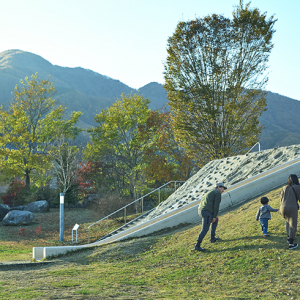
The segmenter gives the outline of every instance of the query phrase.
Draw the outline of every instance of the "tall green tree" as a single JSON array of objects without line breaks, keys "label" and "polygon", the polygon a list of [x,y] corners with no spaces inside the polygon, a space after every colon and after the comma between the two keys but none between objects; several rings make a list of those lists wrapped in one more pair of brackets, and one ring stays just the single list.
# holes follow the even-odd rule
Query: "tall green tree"
[{"label": "tall green tree", "polygon": [[200,165],[210,160],[240,154],[258,141],[262,128],[259,124],[259,118],[266,109],[266,99],[264,90],[267,80],[267,64],[272,47],[273,28],[276,21],[273,16],[267,19],[266,13],[262,13],[257,9],[251,9],[248,3],[244,8],[242,2],[233,12],[233,18],[231,19],[216,14],[186,22],[180,22],[177,26],[175,33],[168,39],[168,54],[165,66],[165,85],[170,103],[174,125],[174,132],[177,140]]},{"label": "tall green tree", "polygon": [[51,152],[55,151],[53,145],[58,136],[63,132],[66,137],[75,138],[81,130],[74,126],[81,114],[80,112],[73,112],[69,119],[63,119],[63,113],[65,108],[58,106],[58,101],[54,98],[55,90],[53,83],[50,80],[50,76],[47,80],[39,79],[37,73],[30,78],[26,77],[25,81],[21,80],[21,86],[15,86],[14,95],[8,110],[0,109],[0,133],[1,137],[0,144],[0,163],[3,173],[10,177],[19,176],[25,180],[27,191],[31,190],[30,189],[32,171],[42,179],[44,173],[51,168],[53,159]]},{"label": "tall green tree", "polygon": [[91,139],[92,143],[88,144],[85,150],[84,155],[87,160],[95,161],[99,161],[103,164],[110,167],[109,175],[107,177],[110,181],[110,186],[113,190],[124,193],[129,192],[131,196],[135,195],[137,188],[140,188],[145,180],[143,173],[144,166],[143,158],[145,150],[150,141],[141,139],[138,127],[145,123],[150,113],[150,109],[148,108],[149,100],[136,94],[128,96],[122,94],[120,99],[117,99],[113,105],[102,111],[98,114],[94,118],[97,125],[89,130],[91,134]]}]

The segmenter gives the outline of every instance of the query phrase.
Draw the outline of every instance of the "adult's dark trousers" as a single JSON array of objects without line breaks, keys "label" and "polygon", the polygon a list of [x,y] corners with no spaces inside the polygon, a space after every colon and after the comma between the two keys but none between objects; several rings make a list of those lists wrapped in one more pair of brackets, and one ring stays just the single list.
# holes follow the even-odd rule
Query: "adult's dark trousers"
[{"label": "adult's dark trousers", "polygon": [[202,229],[199,235],[197,240],[199,244],[201,244],[209,229],[211,224],[210,239],[211,241],[215,239],[215,234],[218,223],[218,219],[213,223],[211,223],[213,219],[213,214],[207,210],[206,209],[202,209],[200,213],[202,218]]}]

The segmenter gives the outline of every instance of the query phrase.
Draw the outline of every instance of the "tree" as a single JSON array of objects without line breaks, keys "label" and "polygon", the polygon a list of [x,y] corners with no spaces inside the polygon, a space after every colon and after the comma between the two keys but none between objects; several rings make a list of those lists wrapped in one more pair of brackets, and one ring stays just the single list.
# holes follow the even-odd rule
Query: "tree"
[{"label": "tree", "polygon": [[77,172],[78,176],[76,180],[77,185],[80,192],[83,198],[87,194],[94,193],[100,190],[109,190],[109,186],[111,174],[110,173],[113,168],[113,166],[105,164],[100,161],[80,161]]},{"label": "tree", "polygon": [[63,113],[65,108],[58,106],[58,101],[52,97],[55,95],[55,89],[49,77],[47,80],[39,79],[37,73],[31,76],[31,81],[26,76],[25,81],[21,80],[21,87],[16,86],[14,92],[14,97],[8,110],[0,109],[0,120],[1,124],[0,131],[1,138],[0,145],[0,164],[4,174],[12,177],[19,176],[25,179],[26,190],[29,191],[31,182],[30,178],[33,170],[42,180],[44,172],[52,167],[52,156],[50,152],[54,149],[52,146],[58,135],[64,132],[65,136],[75,138],[81,130],[75,127],[81,112],[72,112],[69,120],[63,119]]},{"label": "tree", "polygon": [[139,134],[139,126],[145,123],[150,113],[150,109],[148,108],[149,100],[136,94],[128,96],[122,94],[121,99],[117,99],[113,105],[105,110],[103,110],[94,118],[97,125],[89,130],[91,134],[91,139],[92,143],[88,143],[84,153],[85,159],[96,162],[99,161],[107,166],[111,166],[107,179],[110,180],[111,189],[125,193],[127,189],[132,197],[135,193],[136,186],[144,181],[143,174],[143,161],[144,151],[150,141],[148,140],[141,141]]},{"label": "tree", "polygon": [[77,146],[71,146],[70,141],[63,138],[60,138],[55,150],[53,152],[53,163],[54,173],[58,181],[61,191],[65,194],[77,178],[78,162],[79,150]]},{"label": "tree", "polygon": [[259,124],[259,119],[266,107],[266,101],[264,89],[268,78],[266,73],[267,64],[272,47],[273,26],[276,21],[273,16],[267,20],[266,13],[260,13],[258,9],[250,9],[248,3],[244,9],[241,3],[234,11],[232,20],[216,14],[191,21],[179,23],[174,34],[168,40],[168,56],[165,65],[165,85],[170,103],[174,125],[174,133],[177,140],[187,151],[192,158],[198,161],[200,166],[210,160],[240,154],[258,141],[262,128]]},{"label": "tree", "polygon": [[145,167],[144,171],[146,175],[148,183],[154,183],[157,187],[169,181],[176,180],[187,180],[191,175],[194,170],[195,164],[187,155],[185,150],[179,146],[174,137],[172,122],[169,111],[161,112],[156,110],[152,111],[145,124],[139,127],[141,139],[147,140],[151,139],[151,143],[145,150],[145,154],[144,159],[145,163]]}]

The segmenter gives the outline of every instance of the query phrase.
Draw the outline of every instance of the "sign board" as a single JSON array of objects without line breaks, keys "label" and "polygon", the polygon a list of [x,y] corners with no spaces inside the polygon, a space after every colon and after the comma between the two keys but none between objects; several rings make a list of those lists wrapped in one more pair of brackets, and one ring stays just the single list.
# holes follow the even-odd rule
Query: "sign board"
[{"label": "sign board", "polygon": [[73,228],[72,230],[77,230],[79,228],[79,224],[76,223]]}]

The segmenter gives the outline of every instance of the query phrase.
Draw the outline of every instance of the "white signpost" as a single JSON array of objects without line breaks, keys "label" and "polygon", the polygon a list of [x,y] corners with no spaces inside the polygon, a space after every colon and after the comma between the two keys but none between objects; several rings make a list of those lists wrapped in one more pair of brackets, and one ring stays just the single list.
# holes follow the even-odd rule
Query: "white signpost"
[{"label": "white signpost", "polygon": [[73,242],[73,234],[75,230],[76,232],[76,244],[77,242],[77,231],[79,227],[80,226],[76,223],[73,228],[72,231],[72,244]]}]

